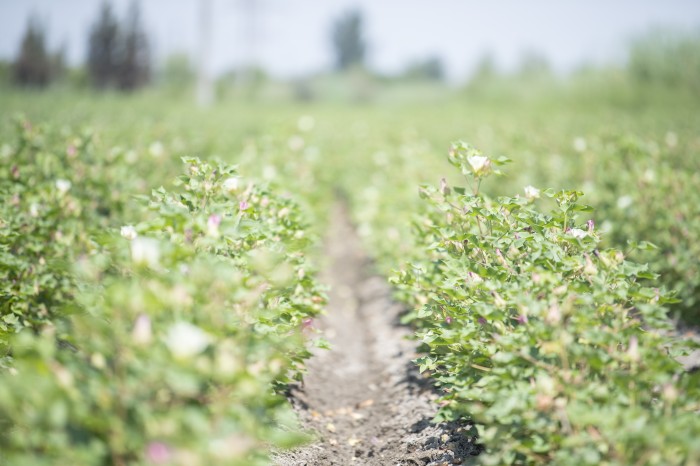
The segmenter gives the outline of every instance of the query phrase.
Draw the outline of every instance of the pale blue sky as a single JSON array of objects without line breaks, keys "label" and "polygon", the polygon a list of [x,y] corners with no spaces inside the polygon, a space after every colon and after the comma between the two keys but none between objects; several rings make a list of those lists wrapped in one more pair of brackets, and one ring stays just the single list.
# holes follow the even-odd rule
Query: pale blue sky
[{"label": "pale blue sky", "polygon": [[[367,39],[371,47],[369,60],[373,68],[386,72],[397,72],[409,61],[435,54],[442,57],[452,78],[458,80],[467,76],[476,61],[489,50],[503,68],[513,68],[524,51],[535,50],[548,57],[557,70],[568,71],[585,61],[604,62],[624,60],[626,45],[633,36],[653,26],[669,26],[677,29],[700,30],[700,0],[595,0],[581,1],[559,0],[496,0],[492,1],[452,0],[213,0],[215,10],[213,68],[219,72],[241,63],[247,58],[245,4],[253,1],[257,6],[258,61],[269,71],[280,76],[295,76],[329,67],[333,60],[329,39],[332,20],[350,8],[357,7],[365,14]],[[0,58],[9,59],[15,54],[29,14],[34,11],[48,24],[50,41],[54,44],[65,43],[71,63],[81,62],[85,55],[85,38],[103,0],[0,0]],[[150,30],[158,59],[178,50],[196,54],[198,0],[141,0],[144,20]],[[131,0],[112,0],[118,15],[123,15]]]}]

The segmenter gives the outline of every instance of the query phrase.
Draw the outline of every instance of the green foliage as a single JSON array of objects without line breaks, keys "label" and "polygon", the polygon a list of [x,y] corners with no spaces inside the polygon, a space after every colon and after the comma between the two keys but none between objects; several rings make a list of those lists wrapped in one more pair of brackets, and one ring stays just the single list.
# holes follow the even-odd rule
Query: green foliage
[{"label": "green foliage", "polygon": [[0,150],[0,158],[3,169],[0,173],[0,265],[0,344],[5,352],[6,336],[28,327],[34,328],[52,320],[73,297],[76,283],[70,272],[71,264],[81,256],[92,254],[97,248],[92,234],[108,225],[110,217],[119,215],[124,205],[119,179],[128,168],[114,168],[115,164],[124,162],[118,152],[106,157],[96,153],[91,132],[85,131],[81,134],[62,134],[40,126],[36,126],[24,119],[17,119],[16,124],[18,139],[14,145],[4,144]]},{"label": "green foliage", "polygon": [[[288,403],[273,389],[301,376],[304,360],[309,354],[303,332],[325,302],[304,253],[311,243],[297,205],[264,185],[241,178],[234,167],[186,158],[186,173],[178,179],[178,191],[154,190],[149,202],[151,214],[137,225],[102,234],[92,250],[77,257],[69,275],[73,304],[64,313],[56,312],[35,332],[21,332],[10,340],[15,364],[0,374],[0,460],[4,464],[188,464],[266,464],[266,453],[271,446],[286,448],[304,440],[295,428]],[[63,225],[71,219],[56,218]]]},{"label": "green foliage", "polygon": [[[700,459],[699,428],[696,411],[700,405],[697,375],[687,374],[673,358],[688,347],[670,338],[671,326],[662,307],[667,298],[657,289],[645,287],[640,281],[652,278],[646,267],[627,260],[621,251],[599,248],[599,236],[592,222],[580,226],[578,217],[591,208],[579,203],[580,191],[541,191],[528,185],[524,196],[491,198],[479,192],[478,183],[492,172],[496,163],[470,146],[458,142],[450,152],[450,162],[472,181],[472,189],[424,186],[420,194],[431,204],[424,218],[415,224],[419,245],[425,257],[408,265],[394,280],[417,306],[405,319],[416,325],[427,354],[417,361],[422,371],[429,371],[444,392],[440,420],[473,416],[487,449],[483,464],[694,464]],[[553,201],[553,208],[545,213],[537,206]]]},{"label": "green foliage", "polygon": [[632,44],[629,58],[628,69],[633,79],[641,82],[673,87],[683,87],[696,93],[700,92],[700,81],[698,77],[700,70],[700,34],[659,29],[638,37]]},{"label": "green foliage", "polygon": [[[152,413],[163,408],[148,389],[157,385],[165,394],[178,390],[169,378],[160,385],[150,379],[148,374],[130,366],[138,360],[160,377],[180,361],[167,344],[170,328],[181,323],[194,325],[208,335],[210,344],[192,360],[212,361],[222,339],[235,342],[246,368],[231,373],[230,380],[251,380],[270,361],[277,361],[259,376],[265,380],[283,381],[302,370],[297,362],[304,354],[296,328],[303,312],[304,300],[311,296],[313,287],[304,285],[300,296],[288,295],[297,282],[295,275],[303,267],[307,279],[314,279],[308,268],[293,261],[298,247],[307,253],[319,254],[290,232],[299,230],[321,232],[328,207],[332,202],[336,188],[349,198],[356,224],[380,271],[387,274],[400,263],[411,261],[428,271],[422,275],[409,271],[417,281],[421,277],[440,277],[442,273],[431,260],[449,256],[436,241],[436,252],[427,252],[422,236],[410,236],[410,220],[424,209],[415,195],[417,185],[447,176],[445,187],[464,184],[460,172],[449,173],[449,163],[436,156],[449,141],[466,134],[480,146],[490,147],[493,152],[512,155],[515,160],[509,176],[482,183],[477,200],[470,200],[477,183],[472,184],[461,198],[453,187],[448,197],[457,206],[474,203],[486,214],[500,202],[496,196],[516,192],[526,185],[553,186],[557,191],[540,193],[541,199],[509,210],[518,209],[526,218],[555,217],[548,209],[557,205],[550,196],[566,186],[582,186],[588,202],[596,207],[595,214],[583,211],[571,226],[588,234],[588,227],[580,225],[592,216],[595,223],[592,236],[580,238],[581,244],[560,245],[575,240],[561,232],[562,228],[546,226],[550,220],[543,220],[544,252],[552,253],[551,239],[565,251],[561,262],[568,267],[586,267],[586,253],[594,266],[604,271],[603,282],[616,284],[630,292],[660,285],[659,297],[668,296],[663,288],[679,290],[680,303],[673,304],[687,316],[697,315],[697,304],[690,304],[692,295],[697,297],[695,253],[698,242],[696,185],[698,168],[696,154],[700,147],[697,132],[700,121],[696,102],[685,92],[644,85],[630,86],[626,75],[618,70],[611,70],[608,74],[596,74],[595,79],[580,76],[571,81],[546,82],[540,87],[528,82],[518,83],[515,78],[485,79],[492,89],[480,88],[470,95],[419,93],[417,84],[405,88],[403,97],[379,95],[373,104],[340,107],[336,103],[312,102],[299,106],[276,102],[224,101],[203,113],[174,98],[153,92],[130,95],[100,95],[57,89],[45,93],[0,92],[0,107],[4,120],[0,124],[1,182],[3,192],[0,218],[12,228],[0,229],[3,243],[27,249],[22,255],[10,254],[6,248],[0,252],[1,260],[18,264],[34,273],[40,269],[40,258],[45,257],[50,276],[68,280],[76,285],[65,287],[71,293],[51,307],[51,320],[56,330],[39,323],[13,337],[14,370],[19,370],[17,386],[3,375],[0,387],[11,386],[10,401],[3,404],[2,420],[11,419],[23,428],[34,424],[36,437],[51,438],[76,431],[85,432],[89,423],[87,415],[79,414],[79,401],[71,401],[70,428],[44,428],[42,423],[53,413],[63,409],[49,407],[51,400],[59,399],[56,375],[31,378],[31,373],[52,374],[54,363],[69,368],[76,386],[81,387],[90,410],[110,419],[127,419],[143,439],[130,447],[143,459],[149,450],[155,455],[166,453],[182,462],[196,455],[210,464],[240,461],[212,459],[202,438],[175,440],[185,436],[179,425],[190,422],[175,405],[166,405],[173,411],[163,415],[178,425],[170,439],[128,416],[123,418],[95,408],[98,390],[107,390],[113,376],[111,371],[102,375],[94,390],[83,387],[92,377],[91,353],[100,353],[111,363],[111,354],[120,354],[135,379],[146,381],[138,395],[143,403],[125,401],[122,405]],[[657,461],[652,455],[665,455],[675,461],[669,451],[677,446],[681,452],[697,428],[697,421],[682,412],[690,393],[689,375],[683,375],[673,386],[678,401],[670,408],[665,400],[658,408],[648,409],[648,395],[635,387],[649,387],[648,378],[656,369],[641,372],[639,385],[622,387],[620,380],[631,380],[632,369],[624,366],[620,353],[630,351],[633,336],[637,336],[637,350],[656,365],[664,357],[648,349],[651,336],[639,336],[638,330],[623,328],[619,347],[612,348],[609,355],[597,347],[584,349],[595,358],[584,363],[570,355],[584,369],[570,369],[572,386],[587,394],[591,385],[581,385],[575,375],[590,374],[588,382],[597,381],[603,394],[588,397],[586,415],[596,415],[597,430],[586,429],[593,440],[584,447],[591,447],[596,435],[606,432],[606,445],[614,441],[621,450],[649,451],[651,459],[639,459],[640,463]],[[249,439],[251,456],[241,461],[245,464],[254,463],[260,456],[253,452],[264,448],[259,440],[269,435],[274,440],[279,432],[274,422],[267,423],[268,415],[286,416],[286,411],[266,385],[250,382],[260,393],[260,397],[243,397],[241,402],[260,407],[259,430],[237,427],[249,413],[244,406],[232,420],[232,431],[214,431],[210,425],[200,431],[216,438],[229,432],[237,432],[235,439]],[[212,162],[203,177],[187,171],[186,177],[202,188],[189,188],[190,180],[178,180],[175,187],[167,181],[180,172],[179,155],[216,155],[238,164],[241,172],[272,183],[254,183],[247,200],[250,205],[238,224],[237,217],[249,183],[241,179],[235,191],[222,188],[236,185],[212,175],[219,165]],[[513,280],[526,290],[544,290],[550,299],[559,299],[549,290],[561,276],[568,278],[565,296],[570,296],[571,288],[593,290],[590,300],[602,298],[595,276],[592,284],[586,284],[582,273],[559,271],[554,275],[542,275],[553,281],[535,286],[519,274],[518,264],[508,262],[518,273]],[[44,213],[43,218],[32,218],[30,198],[45,199],[48,206],[56,200],[57,179],[69,180],[71,184],[66,196],[80,207],[80,221],[57,208]],[[137,233],[137,238],[156,240],[158,254],[157,267],[133,264],[130,242],[116,234],[123,225],[134,225],[123,232],[127,236]],[[26,233],[36,227],[21,229],[45,221],[47,230],[73,225],[88,242],[74,241],[70,244],[53,244],[44,233],[13,234],[17,228]],[[203,302],[210,283],[221,283],[247,304],[242,306],[250,317],[236,334],[230,329],[238,324],[239,315],[217,314],[220,302],[228,310],[237,305],[236,297],[216,290],[209,305]],[[98,131],[51,130],[42,125],[9,125],[9,116],[19,110],[35,119],[62,125],[82,127],[87,122]],[[461,335],[457,322],[470,322],[464,317],[449,316],[452,322],[448,326],[443,315],[430,310],[432,317],[416,318],[426,332],[433,327]],[[624,253],[624,261],[618,265],[620,277],[612,278],[593,251],[601,252],[611,246]],[[29,291],[33,286],[32,276],[26,274],[27,280],[14,283],[2,280],[0,287],[22,301],[36,299]],[[575,313],[561,317],[570,334],[580,339],[571,349],[581,351],[581,327],[568,323],[575,317],[583,322],[598,324],[601,318],[597,313],[587,317]],[[20,196],[21,210],[13,205],[13,194],[20,184],[12,179],[13,165],[26,166],[20,173],[41,173],[21,181],[25,195]],[[447,392],[445,415],[471,414],[472,406],[456,394],[452,400]],[[19,464],[39,464],[41,455],[38,449],[20,449],[14,442],[11,451]],[[434,284],[426,282],[420,292],[411,285],[400,292],[405,300],[415,299],[426,305]],[[531,440],[544,438],[556,446],[569,440],[578,441],[587,434],[578,429],[573,436],[560,436],[543,428],[545,437],[530,435]],[[562,375],[554,377],[554,399],[565,397],[568,407],[587,399],[587,395],[574,399],[571,389],[561,391]],[[290,196],[301,203],[303,215],[295,208],[288,228],[281,224],[279,214]],[[139,347],[134,337],[137,322],[150,322],[151,344]],[[105,458],[110,444],[103,428],[90,431],[101,459]],[[480,396],[486,396],[493,386],[495,399],[504,400],[514,393],[510,385],[504,387],[498,382],[488,382]],[[464,170],[471,178],[472,168],[467,156],[484,156],[471,148],[463,147],[453,153],[453,158],[467,163]],[[521,304],[525,298],[495,281],[499,295],[509,303]],[[491,368],[516,372],[529,369],[519,356],[514,363],[495,362]],[[543,426],[557,428],[549,415],[517,405],[521,417],[544,416]],[[499,420],[494,423],[499,439],[487,442],[488,447],[497,446],[501,435],[505,445],[515,445]],[[44,364],[36,349],[45,341],[60,340]],[[331,87],[341,93],[351,89],[351,76],[337,76]],[[511,375],[514,387],[521,387],[523,403],[532,403],[530,385],[524,386],[517,375]],[[666,383],[652,385],[652,396],[658,398],[675,396]],[[614,358],[622,378],[615,379],[617,372],[600,375],[600,365]],[[433,213],[427,217],[448,231],[459,224]],[[198,380],[206,375],[204,364],[187,365],[185,372]],[[77,151],[77,161],[67,158],[69,146],[82,147],[76,141],[89,140],[89,150]],[[182,264],[201,275],[201,281],[175,266],[172,254],[182,259]],[[440,352],[461,351],[462,342],[450,340],[450,346],[440,346]],[[630,394],[637,396],[636,407],[620,404],[619,399]],[[555,327],[543,342],[564,338],[561,328]],[[289,264],[278,277],[271,271],[281,259]],[[540,336],[541,323],[528,313],[528,323]],[[26,386],[39,387],[44,383],[50,387],[38,389],[37,400],[29,396]],[[425,370],[444,376],[441,366],[433,367],[427,358]],[[129,377],[125,376],[113,383],[126,393],[135,393],[124,389]],[[639,263],[650,262],[649,271],[637,270],[628,260]],[[255,293],[250,290],[264,283],[273,284],[265,293]],[[7,463],[7,442],[0,446],[0,463]],[[133,194],[150,194],[150,188],[162,185],[166,188],[135,200]],[[597,310],[594,304],[576,303],[575,309]],[[504,318],[504,328],[523,325],[516,320]],[[548,450],[553,462],[568,463],[552,450]],[[111,347],[103,346],[111,333],[119,335]],[[518,329],[514,337],[517,342],[529,341],[520,333],[528,329]],[[179,206],[181,196],[186,198],[195,210]],[[205,410],[203,398],[193,402],[196,410]],[[272,198],[270,212],[263,206],[262,198]],[[487,244],[482,249],[497,260],[498,256]],[[491,172],[499,167],[493,160],[484,166]],[[639,277],[631,284],[627,283],[631,269]],[[280,238],[291,238],[276,244],[274,231],[280,231]],[[154,243],[140,243],[138,256],[145,259],[143,246]],[[447,285],[439,284],[439,295],[450,296],[444,289]],[[295,226],[299,218],[305,218],[310,225]],[[222,217],[217,227],[215,216],[210,229],[209,220],[213,215]],[[107,333],[103,321],[119,331]],[[47,159],[52,160],[50,170],[42,171]],[[294,328],[283,339],[275,334]],[[613,296],[611,307],[624,305]],[[211,375],[216,384],[222,383],[221,375]],[[179,301],[185,295],[192,297],[193,303]],[[531,252],[534,246],[528,242],[522,249]],[[22,216],[26,221],[15,224],[15,216]],[[606,341],[611,338],[607,329],[601,338]],[[597,373],[589,371],[585,365],[595,365]],[[204,196],[203,186],[215,187]],[[499,247],[508,261],[508,248]],[[658,312],[658,304],[651,303],[652,313]],[[642,298],[631,296],[628,302],[639,302]],[[61,464],[46,456],[45,463]],[[274,370],[279,364],[291,372]],[[613,402],[604,401],[606,389]],[[418,227],[432,231],[419,220]],[[675,413],[671,418],[658,410]],[[282,297],[278,308],[274,303],[278,296]],[[258,297],[252,305],[246,297]],[[529,195],[534,198],[536,190],[528,189]],[[219,326],[232,333],[219,333]],[[2,426],[0,435],[11,431]],[[540,310],[536,295],[530,295]],[[9,326],[7,333],[14,333],[17,329]],[[462,314],[467,315],[467,307],[460,307]],[[155,363],[148,360],[152,349]],[[96,186],[86,190],[94,178]],[[31,142],[19,150],[25,139]],[[240,246],[243,256],[234,254]],[[636,374],[648,366],[639,365]],[[460,220],[459,226],[467,225],[467,220]],[[573,443],[562,450],[569,453]],[[667,379],[667,372],[662,372],[662,381]],[[92,460],[76,460],[79,465]],[[483,339],[494,333],[490,328]],[[490,288],[494,279],[485,280]],[[20,284],[27,293],[17,291]],[[94,316],[109,316],[104,321]],[[39,415],[43,421],[32,423]],[[667,340],[658,336],[660,345]],[[643,241],[655,243],[655,249]],[[27,431],[14,428],[21,435]],[[69,455],[68,448],[59,455]],[[71,259],[52,260],[64,256]],[[656,279],[650,272],[660,273]],[[29,403],[37,403],[35,411]],[[270,229],[263,227],[270,220]],[[458,263],[452,257],[449,264]],[[438,206],[445,207],[438,198]],[[152,209],[146,209],[150,200]],[[571,416],[580,419],[580,413]]]},{"label": "green foliage", "polygon": [[[669,290],[675,290],[678,301],[670,307],[673,317],[677,314],[688,323],[700,322],[698,307],[700,303],[700,269],[695,259],[700,253],[700,204],[695,199],[695,186],[700,185],[700,164],[692,157],[684,158],[679,155],[695,149],[680,144],[677,133],[667,132],[662,141],[657,142],[632,135],[617,136],[587,142],[591,147],[586,150],[587,170],[593,172],[592,199],[602,220],[600,225],[606,232],[606,242],[629,252],[636,261],[648,263],[651,271],[659,275],[659,282]],[[650,247],[638,248],[634,244],[651,243]]]}]

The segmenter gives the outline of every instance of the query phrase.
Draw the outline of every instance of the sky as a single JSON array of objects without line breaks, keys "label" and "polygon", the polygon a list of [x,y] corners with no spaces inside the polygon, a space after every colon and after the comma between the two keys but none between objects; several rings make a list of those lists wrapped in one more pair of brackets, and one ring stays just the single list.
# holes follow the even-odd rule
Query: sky
[{"label": "sky", "polygon": [[[546,57],[557,71],[568,72],[585,63],[607,63],[624,61],[626,48],[632,38],[654,27],[700,31],[700,0],[491,0],[211,0],[213,8],[211,67],[217,74],[250,61],[251,57],[275,77],[296,77],[330,68],[334,62],[330,34],[333,21],[347,11],[357,9],[363,13],[370,66],[379,72],[399,73],[408,62],[438,56],[443,60],[449,77],[453,80],[465,79],[485,54],[492,55],[501,69],[514,69],[525,52],[536,52]],[[48,25],[49,42],[54,47],[65,44],[70,64],[82,63],[86,54],[86,38],[103,0],[0,0],[0,59],[11,59],[16,53],[29,16],[35,14]],[[160,61],[172,53],[182,52],[197,57],[199,0],[140,0],[143,20],[150,34],[156,58]],[[111,0],[116,13],[123,17],[132,0]],[[255,39],[250,41],[252,23]]]}]

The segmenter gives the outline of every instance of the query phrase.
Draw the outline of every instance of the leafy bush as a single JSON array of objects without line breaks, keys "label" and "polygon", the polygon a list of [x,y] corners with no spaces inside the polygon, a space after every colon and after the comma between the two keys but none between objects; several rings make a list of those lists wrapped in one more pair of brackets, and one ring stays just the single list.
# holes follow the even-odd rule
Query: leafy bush
[{"label": "leafy bush", "polygon": [[618,137],[596,149],[599,155],[591,154],[591,165],[596,166],[596,188],[592,199],[605,219],[605,228],[609,230],[606,240],[617,247],[625,249],[628,241],[639,243],[644,241],[652,243],[657,247],[647,250],[634,250],[630,252],[636,260],[648,262],[651,270],[659,275],[659,280],[667,289],[676,291],[679,302],[670,308],[674,315],[677,311],[686,322],[700,323],[700,267],[696,259],[700,254],[700,204],[695,199],[695,187],[700,185],[700,165],[691,157],[685,161],[677,147],[677,134],[669,132],[662,144],[629,135]]},{"label": "leafy bush", "polygon": [[154,214],[148,220],[107,236],[96,252],[77,261],[75,276],[81,282],[73,315],[42,328],[41,333],[21,332],[11,342],[16,359],[14,368],[0,375],[0,461],[4,464],[203,464],[265,464],[268,448],[294,446],[303,438],[293,427],[290,408],[283,397],[275,393],[274,386],[299,377],[307,352],[302,332],[324,302],[304,254],[310,242],[298,208],[291,200],[275,195],[269,188],[244,181],[231,166],[208,164],[193,158],[186,159],[187,173],[180,178],[180,191],[155,190],[149,204]]},{"label": "leafy bush", "polygon": [[0,173],[0,312],[0,351],[8,351],[4,348],[7,335],[51,321],[74,294],[76,283],[70,272],[71,265],[79,256],[93,253],[97,248],[92,235],[108,225],[113,217],[119,217],[124,205],[120,180],[129,178],[121,175],[128,168],[116,168],[117,163],[122,163],[120,152],[106,157],[95,152],[92,132],[86,131],[80,134],[62,133],[18,119],[16,123],[18,139],[14,145],[6,144],[0,148],[0,161],[3,167]]},{"label": "leafy bush", "polygon": [[[441,420],[473,416],[487,449],[483,464],[694,464],[700,461],[700,427],[696,412],[700,405],[697,375],[686,374],[673,356],[688,347],[668,337],[672,330],[662,304],[667,300],[660,290],[640,285],[640,280],[653,278],[645,266],[629,262],[621,251],[599,248],[599,235],[592,220],[583,226],[577,223],[578,215],[591,209],[579,203],[580,191],[542,191],[527,186],[524,196],[491,198],[479,193],[479,184],[506,160],[491,160],[472,147],[460,142],[452,147],[449,160],[472,182],[472,189],[424,186],[420,194],[430,202],[430,209],[416,226],[418,243],[428,257],[409,265],[393,279],[417,308],[405,317],[416,326],[427,355],[418,360],[421,371],[429,371],[443,390]],[[534,205],[554,201],[555,207],[546,214]]]},{"label": "leafy bush", "polygon": [[628,67],[629,72],[634,79],[644,83],[654,83],[672,87],[678,87],[687,89],[696,93],[700,92],[700,87],[697,77],[700,70],[700,35],[696,32],[683,32],[659,29],[638,37],[631,46]]}]

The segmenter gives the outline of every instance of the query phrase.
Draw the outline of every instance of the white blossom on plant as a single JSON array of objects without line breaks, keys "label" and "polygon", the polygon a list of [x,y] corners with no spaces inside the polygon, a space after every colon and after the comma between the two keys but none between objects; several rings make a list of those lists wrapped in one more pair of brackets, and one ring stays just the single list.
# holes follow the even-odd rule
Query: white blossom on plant
[{"label": "white blossom on plant", "polygon": [[534,199],[538,199],[540,196],[540,190],[530,185],[529,185],[524,188],[525,196],[529,201],[533,201]]},{"label": "white blossom on plant", "polygon": [[120,232],[121,236],[130,241],[135,239],[138,235],[134,227],[130,225],[126,225],[121,227]]},{"label": "white blossom on plant", "polygon": [[55,185],[60,194],[64,194],[68,192],[71,188],[72,187],[72,183],[68,180],[62,179],[57,179],[55,183]]},{"label": "white blossom on plant", "polygon": [[132,330],[132,338],[135,343],[141,345],[145,345],[150,343],[152,339],[152,330],[151,321],[149,317],[145,314],[140,314],[136,319],[134,326]]},{"label": "white blossom on plant", "polygon": [[160,256],[160,252],[158,243],[156,240],[149,238],[137,237],[131,241],[131,253],[132,259],[135,263],[149,266],[149,267],[154,268],[158,266]]},{"label": "white blossom on plant", "polygon": [[165,338],[165,344],[174,356],[181,358],[186,358],[194,356],[202,352],[208,346],[211,341],[211,336],[200,328],[187,322],[177,322],[170,327]]},{"label": "white blossom on plant", "polygon": [[240,183],[240,179],[237,177],[230,177],[223,181],[222,184],[223,189],[229,193],[237,191],[239,188]]},{"label": "white blossom on plant", "polygon": [[219,225],[221,224],[222,218],[219,214],[213,214],[209,216],[207,223],[207,232],[209,236],[218,237],[219,235]]},{"label": "white blossom on plant", "polygon": [[484,156],[477,155],[467,156],[467,160],[473,171],[475,175],[479,176],[487,173],[490,167],[490,161],[488,157]]}]

